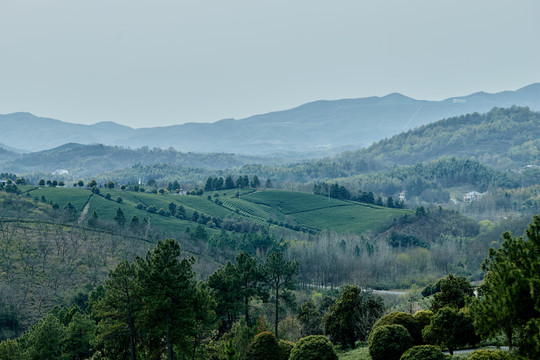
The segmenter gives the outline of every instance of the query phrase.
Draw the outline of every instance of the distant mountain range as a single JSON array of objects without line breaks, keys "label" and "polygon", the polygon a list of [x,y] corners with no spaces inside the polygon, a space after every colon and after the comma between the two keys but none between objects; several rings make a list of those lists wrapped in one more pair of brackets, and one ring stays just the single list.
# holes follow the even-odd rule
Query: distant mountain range
[{"label": "distant mountain range", "polygon": [[31,152],[54,148],[69,143],[114,145],[133,148],[148,147],[173,148],[186,152],[222,152],[255,155],[303,153],[315,156],[368,146],[374,142],[394,135],[444,118],[477,112],[487,112],[494,107],[527,106],[534,110],[540,110],[540,82],[514,91],[508,91],[492,94],[480,92],[466,96],[450,98],[442,101],[416,100],[397,93],[381,97],[312,102],[292,109],[259,115],[240,120],[226,119],[211,123],[189,123],[171,126],[135,129],[111,122],[102,122],[92,125],[82,125],[36,116],[29,113],[17,113],[0,115],[0,142],[3,149]]}]

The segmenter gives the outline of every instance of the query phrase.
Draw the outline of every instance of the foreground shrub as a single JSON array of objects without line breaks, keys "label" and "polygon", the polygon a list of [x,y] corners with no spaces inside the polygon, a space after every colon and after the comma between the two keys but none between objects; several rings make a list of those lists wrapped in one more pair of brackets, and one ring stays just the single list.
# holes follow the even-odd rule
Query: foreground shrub
[{"label": "foreground shrub", "polygon": [[413,341],[413,345],[419,345],[424,344],[422,337],[422,326],[418,320],[410,314],[403,312],[392,312],[385,315],[378,320],[373,326],[372,332],[376,328],[380,326],[389,325],[402,325],[409,333]]},{"label": "foreground shrub", "polygon": [[290,356],[290,354],[292,350],[295,345],[293,342],[285,340],[280,339],[278,342],[279,350],[279,360],[288,360]]},{"label": "foreground shrub", "polygon": [[413,315],[413,317],[418,323],[420,329],[422,329],[430,324],[430,321],[431,317],[435,314],[430,310],[420,310]]},{"label": "foreground shrub", "polygon": [[260,333],[254,337],[252,341],[248,346],[246,354],[246,360],[279,360],[279,348],[278,343],[275,337],[272,333],[266,331]]},{"label": "foreground shrub", "polygon": [[471,355],[468,360],[511,360],[511,356],[507,353],[503,351],[497,350],[475,350]]},{"label": "foreground shrub", "polygon": [[19,344],[16,340],[12,340],[8,339],[1,342],[0,343],[0,360],[17,360],[21,358],[22,357],[21,350]]},{"label": "foreground shrub", "polygon": [[310,335],[299,340],[291,351],[289,360],[337,360],[338,358],[336,353],[332,344],[325,336],[319,335]]},{"label": "foreground shrub", "polygon": [[385,308],[380,298],[364,292],[357,286],[346,285],[342,289],[341,293],[337,300],[332,304],[323,319],[325,331],[325,334],[329,336],[333,343],[340,344],[344,347],[349,347],[354,348],[357,340],[365,340],[371,329],[375,319],[379,318]]},{"label": "foreground shrub", "polygon": [[413,340],[406,328],[401,325],[383,325],[374,328],[369,337],[369,352],[373,360],[399,360],[402,354],[413,345]]},{"label": "foreground shrub", "polygon": [[456,310],[449,307],[443,307],[431,319],[429,325],[422,330],[426,343],[443,347],[448,348],[450,354],[453,355],[453,351],[458,348],[468,344],[473,345],[478,341],[473,324],[472,319],[467,316],[465,312]]},{"label": "foreground shrub", "polygon": [[415,346],[409,349],[401,356],[400,360],[443,360],[447,359],[447,356],[443,354],[440,348],[432,345],[421,345],[419,346]]}]

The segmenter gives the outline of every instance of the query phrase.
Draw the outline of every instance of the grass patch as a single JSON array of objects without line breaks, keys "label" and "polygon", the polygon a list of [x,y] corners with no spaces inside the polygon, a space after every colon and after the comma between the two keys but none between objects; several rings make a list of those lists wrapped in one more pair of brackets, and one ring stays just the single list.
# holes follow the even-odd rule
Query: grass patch
[{"label": "grass patch", "polygon": [[296,222],[321,230],[325,229],[340,232],[347,232],[359,234],[374,227],[386,218],[394,217],[398,218],[405,212],[402,210],[348,203],[346,206],[340,206],[301,212],[292,215]]},{"label": "grass patch", "polygon": [[368,347],[359,347],[357,348],[352,350],[342,351],[338,351],[338,356],[339,360],[370,360],[372,359],[369,353]]},{"label": "grass patch", "polygon": [[77,211],[82,211],[89,198],[91,194],[90,190],[85,189],[71,188],[46,187],[42,188],[37,188],[33,190],[29,191],[30,196],[37,198],[41,201],[43,195],[47,202],[52,201],[53,204],[56,203],[62,208],[70,202],[74,205]]},{"label": "grass patch", "polygon": [[268,206],[286,215],[305,211],[309,211],[331,207],[348,205],[350,203],[347,202],[318,195],[298,192],[279,190],[265,190],[242,196],[242,199],[249,201],[256,204]]},{"label": "grass patch", "polygon": [[209,200],[205,197],[189,195],[170,195],[171,201],[172,201],[185,207],[191,208],[210,216],[217,217],[224,217],[231,214],[231,212],[223,207],[216,204],[213,200]]}]

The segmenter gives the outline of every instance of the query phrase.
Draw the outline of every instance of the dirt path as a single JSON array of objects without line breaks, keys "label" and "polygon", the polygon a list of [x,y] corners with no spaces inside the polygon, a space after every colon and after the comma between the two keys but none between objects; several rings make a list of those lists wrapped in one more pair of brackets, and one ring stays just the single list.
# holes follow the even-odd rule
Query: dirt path
[{"label": "dirt path", "polygon": [[93,196],[93,193],[92,193],[89,198],[83,209],[77,222],[78,225],[81,225],[84,220],[85,220],[90,204],[91,197]]},{"label": "dirt path", "polygon": [[147,225],[145,231],[145,240],[148,239],[148,235],[150,230],[150,216],[148,213],[147,218]]}]

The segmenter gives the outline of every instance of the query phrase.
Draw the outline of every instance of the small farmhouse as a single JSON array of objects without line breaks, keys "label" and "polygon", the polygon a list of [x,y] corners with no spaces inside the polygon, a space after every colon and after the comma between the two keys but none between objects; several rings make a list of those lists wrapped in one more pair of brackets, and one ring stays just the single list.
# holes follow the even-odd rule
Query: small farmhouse
[{"label": "small farmhouse", "polygon": [[463,197],[463,201],[466,202],[471,202],[479,199],[483,197],[486,193],[481,193],[474,191],[468,193]]}]

